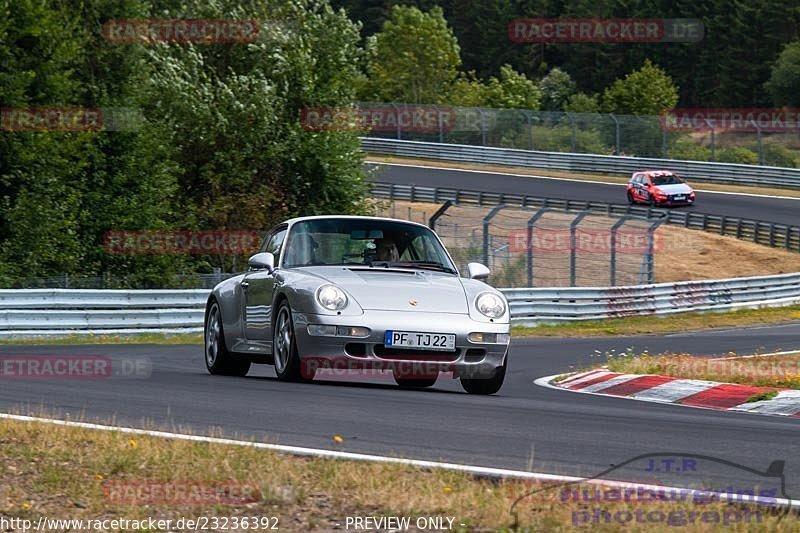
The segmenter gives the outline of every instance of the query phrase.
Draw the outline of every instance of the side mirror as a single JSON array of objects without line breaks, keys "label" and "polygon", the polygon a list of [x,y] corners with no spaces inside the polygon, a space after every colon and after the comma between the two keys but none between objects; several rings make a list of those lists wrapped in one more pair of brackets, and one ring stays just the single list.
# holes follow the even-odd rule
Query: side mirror
[{"label": "side mirror", "polygon": [[472,279],[476,279],[481,280],[487,279],[490,274],[489,268],[484,265],[476,262],[472,262],[467,265],[468,277]]},{"label": "side mirror", "polygon": [[267,269],[270,273],[274,269],[275,259],[273,254],[268,252],[264,252],[262,253],[258,253],[250,257],[248,261],[248,265],[251,269],[260,270]]}]

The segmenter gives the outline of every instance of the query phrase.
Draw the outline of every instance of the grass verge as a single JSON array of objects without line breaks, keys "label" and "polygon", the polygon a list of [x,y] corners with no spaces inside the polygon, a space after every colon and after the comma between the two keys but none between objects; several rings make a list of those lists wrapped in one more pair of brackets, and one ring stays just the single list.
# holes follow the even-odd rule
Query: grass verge
[{"label": "grass verge", "polygon": [[[800,389],[800,352],[776,355],[712,358],[699,357],[686,354],[638,355],[629,352],[608,356],[603,366],[614,372],[637,374],[655,374],[687,379],[696,379],[764,387]],[[754,401],[769,399],[775,396],[774,392],[766,391],[747,400]]]},{"label": "grass verge", "polygon": [[657,316],[640,316],[560,324],[544,324],[536,326],[512,326],[512,337],[576,337],[660,334],[700,330],[714,328],[742,327],[762,325],[777,325],[800,320],[800,305],[779,308],[743,309],[729,312],[683,313],[661,317]]},{"label": "grass verge", "polygon": [[[510,506],[516,499],[523,497],[517,508],[520,531],[573,531],[577,516],[582,521],[586,507],[597,509],[597,502],[577,506],[551,498],[525,498],[532,486],[511,481],[495,482],[445,470],[423,470],[398,464],[376,464],[340,460],[300,458],[242,446],[221,445],[0,419],[0,516],[38,521],[41,515],[49,519],[91,519],[117,518],[143,520],[149,517],[177,520],[181,517],[276,517],[277,529],[292,531],[344,529],[347,517],[409,516],[413,525],[419,516],[453,518],[453,531],[506,531],[514,523]],[[645,503],[647,513],[660,512],[661,520],[647,523],[648,531],[674,531],[675,525],[685,525],[689,513],[694,513],[692,531],[796,531],[797,516],[777,517],[764,508],[750,509],[753,517],[758,514],[758,521],[741,519],[747,508],[708,501],[659,502]],[[195,487],[231,487],[238,483],[258,490],[248,492],[249,503],[198,503],[196,490],[191,504],[180,503],[178,496],[186,493],[169,492],[169,487],[185,486],[188,479]],[[602,507],[613,515],[616,511],[634,511],[630,502],[603,502]],[[592,524],[592,531],[618,531],[620,522]],[[145,483],[162,489],[145,493],[135,490],[127,492],[122,487],[141,487]],[[727,513],[739,513],[739,520],[724,525],[719,518]],[[700,514],[713,513],[717,515],[717,522],[701,523]],[[683,524],[666,523],[665,517],[680,515]],[[129,498],[120,504],[120,495]],[[632,506],[641,509],[642,501]]]},{"label": "grass verge", "polygon": [[0,338],[0,345],[79,345],[102,344],[164,344],[168,345],[189,344],[203,344],[203,333],[197,333],[186,334],[152,333],[146,334],[112,335],[66,335],[52,336]]}]

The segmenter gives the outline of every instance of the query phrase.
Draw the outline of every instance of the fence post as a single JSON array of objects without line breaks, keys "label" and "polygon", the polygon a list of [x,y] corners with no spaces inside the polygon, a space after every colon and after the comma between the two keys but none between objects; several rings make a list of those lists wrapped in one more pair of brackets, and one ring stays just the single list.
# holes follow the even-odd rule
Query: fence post
[{"label": "fence post", "polygon": [[444,143],[443,125],[442,118],[442,114],[438,106],[434,105],[435,110],[436,109],[438,121],[439,135],[439,143]]},{"label": "fence post", "polygon": [[576,232],[577,226],[588,213],[588,211],[583,211],[577,215],[570,225],[570,287],[574,287],[576,280]]},{"label": "fence post", "polygon": [[620,124],[613,112],[608,115],[614,121],[615,125],[615,145],[616,147],[614,155],[621,155],[621,141],[620,128]]},{"label": "fence post", "polygon": [[617,234],[618,230],[630,217],[629,215],[625,215],[618,220],[611,228],[610,243],[610,286],[616,286],[616,252]]},{"label": "fence post", "polygon": [[576,125],[570,113],[566,111],[564,114],[570,122],[571,130],[571,152],[574,153],[576,152]]},{"label": "fence post", "polygon": [[429,228],[435,231],[435,225],[438,219],[443,216],[447,209],[453,205],[453,203],[451,200],[447,200],[443,205],[439,207],[437,211],[429,218],[428,223]]},{"label": "fence post", "polygon": [[711,137],[712,145],[711,143],[712,155],[712,161],[715,162],[717,161],[716,156],[716,132],[715,128],[712,128],[711,133]]},{"label": "fence post", "polygon": [[483,220],[483,255],[484,265],[488,265],[489,245],[489,224],[491,220],[499,211],[505,207],[505,206],[501,204],[493,208],[487,216]]},{"label": "fence post", "polygon": [[532,217],[530,217],[527,223],[527,238],[526,245],[527,267],[527,284],[529,287],[533,287],[533,240],[533,229],[537,220],[550,209],[546,207],[540,207]]},{"label": "fence post", "polygon": [[532,122],[531,115],[530,111],[524,110],[520,110],[526,118],[528,129],[528,149],[532,151],[533,149],[533,137]]},{"label": "fence post", "polygon": [[757,135],[758,157],[758,161],[760,166],[764,165],[763,149],[762,138],[762,131],[755,120],[756,119],[750,119],[756,129]]},{"label": "fence post", "polygon": [[480,108],[476,108],[480,114],[481,118],[481,130],[482,146],[486,146],[486,120],[484,111]]},{"label": "fence post", "polygon": [[397,134],[397,139],[400,140],[402,139],[402,135],[400,115],[400,110],[398,106],[394,103],[391,103],[392,107],[395,109],[397,126],[396,130]]},{"label": "fence post", "polygon": [[664,219],[654,222],[648,229],[648,250],[646,259],[647,261],[647,284],[654,284],[654,233],[663,222],[664,224]]}]

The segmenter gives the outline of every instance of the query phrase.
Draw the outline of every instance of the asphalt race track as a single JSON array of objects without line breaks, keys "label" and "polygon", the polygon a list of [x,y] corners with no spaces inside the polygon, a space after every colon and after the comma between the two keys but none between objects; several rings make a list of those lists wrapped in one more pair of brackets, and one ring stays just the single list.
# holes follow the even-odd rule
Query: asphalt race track
[{"label": "asphalt race track", "polygon": [[[548,338],[512,340],[509,374],[501,393],[488,397],[466,395],[456,381],[442,378],[432,390],[400,390],[389,376],[363,379],[318,380],[310,384],[278,383],[270,366],[256,366],[246,378],[209,376],[205,371],[201,346],[138,345],[0,346],[0,356],[41,355],[94,355],[110,357],[115,364],[136,359],[148,361],[152,368],[148,376],[89,379],[3,379],[0,389],[0,411],[81,419],[86,421],[208,433],[213,426],[229,436],[274,443],[589,477],[638,455],[650,453],[709,455],[762,471],[774,460],[786,460],[786,494],[800,500],[800,460],[797,453],[800,436],[800,419],[714,411],[573,393],[536,386],[533,380],[591,362],[596,351],[688,352],[703,355],[800,349],[800,323],[779,326],[659,336],[573,339]],[[378,181],[624,203],[624,188],[615,185],[508,176],[475,172],[383,166],[373,178]],[[694,210],[797,225],[800,200],[722,194],[700,193]],[[677,472],[661,472],[656,479],[642,471],[629,477],[611,475],[607,478],[688,486],[698,481]],[[739,472],[722,469],[702,475],[719,483],[749,481]],[[332,435],[342,435],[344,443],[334,443]]]},{"label": "asphalt race track", "polygon": [[[351,378],[302,384],[277,382],[270,366],[258,366],[245,378],[209,376],[204,369],[201,346],[138,345],[32,346],[0,346],[0,356],[41,355],[101,355],[117,360],[144,358],[152,363],[152,374],[147,378],[59,379],[2,379],[0,411],[20,414],[47,415],[134,426],[172,430],[188,428],[207,435],[211,426],[221,428],[228,437],[252,438],[266,442],[572,475],[592,476],[613,465],[644,453],[706,454],[764,471],[773,459],[786,459],[787,495],[800,498],[800,461],[797,456],[800,419],[721,412],[572,393],[544,388],[532,383],[536,378],[561,372],[572,365],[589,362],[595,350],[688,351],[699,355],[800,348],[800,323],[783,326],[667,336],[577,339],[513,339],[509,373],[501,393],[488,397],[466,395],[455,380],[441,379],[432,390],[399,390],[389,377],[357,382]],[[681,473],[663,473],[657,479],[660,483],[687,486],[692,484]],[[738,473],[724,470],[702,473],[720,482],[740,480]],[[609,475],[608,479],[654,481],[640,473],[633,479]],[[344,444],[335,444],[331,437],[337,434],[344,438]]]},{"label": "asphalt race track", "polygon": [[[381,164],[373,176],[374,181],[402,184],[414,184],[420,186],[454,188],[520,194],[543,197],[627,204],[624,185],[516,176],[454,169],[426,168]],[[706,192],[698,192],[695,206],[675,208],[717,215],[723,215],[791,225],[800,225],[800,199],[777,198]],[[702,183],[692,184],[697,189],[703,189]],[[374,169],[376,165],[367,163],[368,167]],[[686,179],[691,184],[691,176]]]}]

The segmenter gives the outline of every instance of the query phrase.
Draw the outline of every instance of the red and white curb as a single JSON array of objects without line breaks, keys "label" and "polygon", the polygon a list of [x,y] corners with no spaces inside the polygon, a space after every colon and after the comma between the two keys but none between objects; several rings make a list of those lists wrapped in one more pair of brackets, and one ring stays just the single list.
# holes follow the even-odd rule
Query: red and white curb
[{"label": "red and white curb", "polygon": [[[659,375],[624,374],[601,369],[575,373],[560,381],[554,380],[563,374],[539,378],[534,382],[538,385],[567,390],[575,392],[627,398],[644,401],[675,404],[701,408],[800,418],[800,390],[782,389],[690,379],[684,379]],[[748,399],[760,394],[777,390],[778,394],[772,399],[748,402]]]}]

